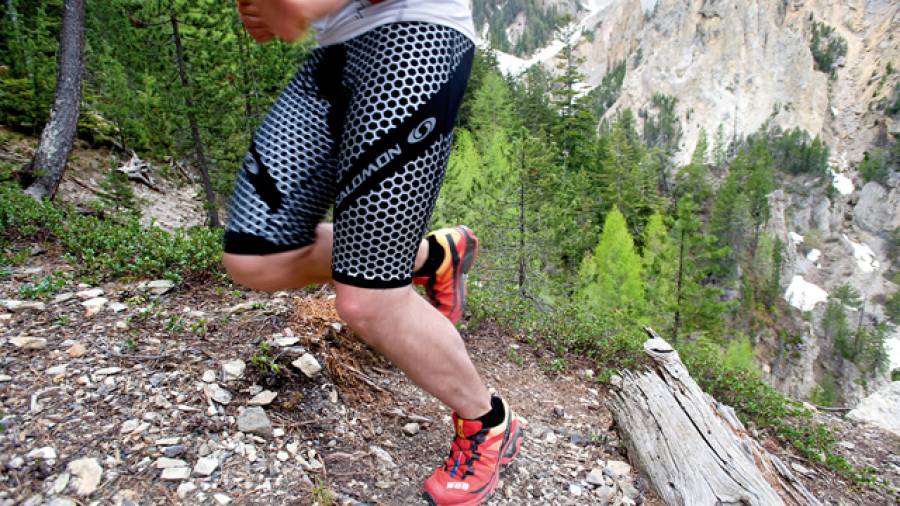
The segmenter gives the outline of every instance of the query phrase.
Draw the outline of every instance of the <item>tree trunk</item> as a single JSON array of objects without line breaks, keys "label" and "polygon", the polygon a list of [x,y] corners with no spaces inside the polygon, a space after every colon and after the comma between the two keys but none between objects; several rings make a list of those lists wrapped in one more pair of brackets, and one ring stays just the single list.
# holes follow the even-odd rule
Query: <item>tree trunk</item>
[{"label": "tree trunk", "polygon": [[626,371],[619,377],[614,377],[609,406],[634,464],[647,475],[656,491],[667,505],[709,506],[718,505],[820,505],[818,501],[794,476],[782,461],[769,453],[750,437],[732,409],[705,394],[690,376],[674,348],[648,328],[651,339],[644,344],[644,349],[654,362],[650,369],[638,372]]},{"label": "tree trunk", "polygon": [[185,103],[192,136],[197,164],[200,171],[206,198],[206,206],[208,218],[209,227],[220,227],[215,193],[211,182],[195,109],[194,105],[193,92],[187,72],[185,63],[184,52],[177,16],[173,11],[170,17],[176,51],[176,61],[181,82],[185,92]]},{"label": "tree trunk", "polygon": [[526,223],[525,195],[526,175],[525,152],[526,146],[523,138],[520,147],[520,186],[518,208],[519,206],[519,224],[518,222],[519,244],[518,287],[520,294],[525,295],[526,267],[525,236]]},{"label": "tree trunk", "polygon": [[679,264],[676,285],[676,306],[673,324],[672,337],[673,343],[677,345],[681,321],[682,293],[684,262],[684,248],[685,234],[683,226],[680,235],[679,258]]},{"label": "tree trunk", "polygon": [[26,168],[22,179],[23,185],[27,187],[26,193],[37,200],[52,199],[56,193],[63,174],[76,132],[81,103],[83,66],[85,5],[85,0],[65,0],[60,39],[58,71],[54,103],[33,158]]}]

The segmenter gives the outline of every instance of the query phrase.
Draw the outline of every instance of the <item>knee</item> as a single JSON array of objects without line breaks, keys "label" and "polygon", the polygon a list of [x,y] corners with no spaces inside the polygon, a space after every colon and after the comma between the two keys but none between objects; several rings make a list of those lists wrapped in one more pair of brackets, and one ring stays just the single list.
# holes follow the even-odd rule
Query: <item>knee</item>
[{"label": "knee", "polygon": [[276,291],[269,286],[268,279],[272,276],[267,272],[272,266],[267,264],[264,257],[251,255],[236,255],[227,253],[223,255],[223,264],[226,271],[230,278],[236,283],[251,290],[266,291]]},{"label": "knee", "polygon": [[387,319],[391,318],[391,309],[400,302],[396,299],[403,294],[389,290],[377,290],[342,286],[337,289],[336,308],[340,317],[346,322],[369,344],[377,347],[377,343],[371,341],[381,334],[372,330],[379,328],[380,324]]},{"label": "knee", "polygon": [[358,330],[363,331],[367,328],[371,327],[377,316],[377,301],[363,293],[354,289],[339,292],[335,302],[336,308],[339,316],[353,328]]}]

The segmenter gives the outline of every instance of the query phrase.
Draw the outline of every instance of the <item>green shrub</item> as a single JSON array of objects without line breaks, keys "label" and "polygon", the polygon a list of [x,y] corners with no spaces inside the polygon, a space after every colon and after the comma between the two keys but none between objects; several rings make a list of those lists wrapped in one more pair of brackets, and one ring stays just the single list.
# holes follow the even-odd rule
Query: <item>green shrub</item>
[{"label": "green shrub", "polygon": [[813,21],[812,26],[812,34],[810,43],[810,47],[815,63],[817,70],[827,73],[833,78],[836,74],[836,67],[840,59],[844,58],[847,53],[847,43],[845,39],[836,33],[834,28],[822,22]]},{"label": "green shrub", "polygon": [[[0,242],[26,238],[42,238],[57,242],[62,248],[67,258],[81,276],[94,280],[110,279],[122,277],[164,277],[177,279],[186,274],[202,272],[220,273],[221,252],[221,230],[198,228],[170,233],[156,226],[143,227],[134,216],[126,216],[123,221],[81,215],[71,209],[62,209],[50,203],[37,203],[13,185],[2,185],[0,192]],[[2,261],[7,261],[11,253],[5,247]]]},{"label": "green shrub", "polygon": [[883,185],[887,185],[887,181],[891,173],[894,164],[896,163],[892,158],[889,153],[877,148],[872,151],[865,153],[862,161],[859,166],[859,170],[866,182],[877,182]]}]

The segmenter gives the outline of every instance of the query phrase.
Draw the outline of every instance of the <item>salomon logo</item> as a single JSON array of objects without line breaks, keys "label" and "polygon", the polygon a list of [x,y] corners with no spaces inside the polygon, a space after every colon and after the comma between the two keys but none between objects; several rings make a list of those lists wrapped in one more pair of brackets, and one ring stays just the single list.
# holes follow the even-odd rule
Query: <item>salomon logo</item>
[{"label": "salomon logo", "polygon": [[436,125],[436,118],[432,117],[423,121],[408,135],[408,144],[415,144],[420,142],[428,136],[434,129]]},{"label": "salomon logo", "polygon": [[469,488],[469,483],[463,482],[448,482],[445,488],[452,490],[460,490],[467,491]]}]

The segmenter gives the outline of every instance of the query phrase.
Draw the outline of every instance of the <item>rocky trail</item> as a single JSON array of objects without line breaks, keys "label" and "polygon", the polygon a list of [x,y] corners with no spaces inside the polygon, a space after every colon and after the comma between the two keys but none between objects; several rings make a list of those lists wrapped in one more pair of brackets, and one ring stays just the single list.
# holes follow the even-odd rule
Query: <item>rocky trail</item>
[{"label": "rocky trail", "polygon": [[[421,504],[420,485],[446,454],[452,432],[449,413],[358,341],[336,316],[329,290],[264,295],[239,291],[212,279],[191,279],[177,285],[163,281],[122,283],[47,289],[40,281],[69,267],[46,253],[0,276],[0,350],[0,505],[153,504]],[[611,505],[661,504],[644,477],[632,469],[604,402],[604,386],[593,380],[589,363],[571,359],[563,372],[549,371],[550,354],[523,338],[485,324],[463,332],[469,348],[489,387],[503,394],[528,422],[527,442],[519,459],[506,469],[492,504]],[[780,449],[774,440],[763,440],[770,451],[778,451],[816,494],[830,504],[890,504],[892,497],[886,488],[857,488],[841,482],[834,475]],[[835,420],[846,440],[841,448],[858,464],[872,464],[896,488],[900,468],[899,447],[879,431]]]}]

